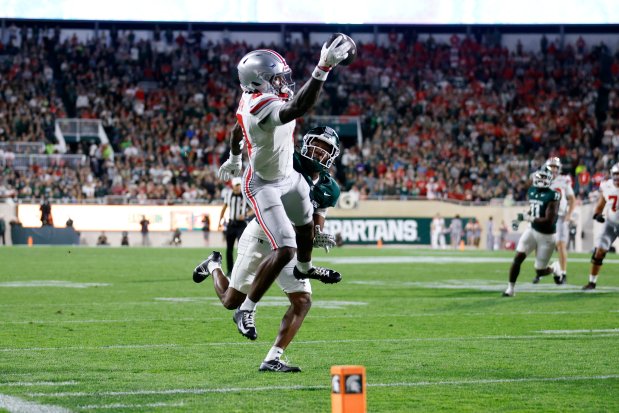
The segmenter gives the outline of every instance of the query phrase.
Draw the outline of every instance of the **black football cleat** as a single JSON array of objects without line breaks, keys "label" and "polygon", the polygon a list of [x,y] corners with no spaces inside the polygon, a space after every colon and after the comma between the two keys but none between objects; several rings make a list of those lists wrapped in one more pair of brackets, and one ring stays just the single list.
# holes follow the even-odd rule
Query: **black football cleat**
[{"label": "black football cleat", "polygon": [[260,372],[264,372],[269,371],[273,372],[290,373],[294,373],[301,372],[300,368],[296,366],[287,365],[287,364],[279,360],[272,360],[268,361],[263,361],[260,366],[259,369]]},{"label": "black football cleat", "polygon": [[208,263],[212,261],[217,263],[221,266],[222,261],[222,257],[221,253],[217,251],[213,251],[205,260],[194,269],[193,274],[193,281],[196,283],[200,283],[206,279],[210,274],[208,270]]},{"label": "black football cleat", "polygon": [[545,275],[536,275],[532,281],[533,284],[536,284],[540,282],[541,278],[547,276]]},{"label": "black football cleat", "polygon": [[257,331],[255,327],[255,323],[254,319],[255,315],[255,311],[250,311],[237,309],[233,316],[233,320],[237,326],[238,331],[244,336],[251,340],[257,340]]},{"label": "black football cleat", "polygon": [[584,291],[590,291],[596,289],[596,283],[591,282],[587,282],[589,283],[582,287],[583,292]]},{"label": "black football cleat", "polygon": [[334,270],[329,269],[322,267],[313,267],[306,273],[302,272],[295,266],[293,270],[293,274],[296,279],[305,279],[309,278],[318,280],[326,284],[332,284],[340,282],[342,278],[340,273]]},{"label": "black football cleat", "polygon": [[554,275],[553,278],[555,284],[560,285],[567,284],[567,275]]}]

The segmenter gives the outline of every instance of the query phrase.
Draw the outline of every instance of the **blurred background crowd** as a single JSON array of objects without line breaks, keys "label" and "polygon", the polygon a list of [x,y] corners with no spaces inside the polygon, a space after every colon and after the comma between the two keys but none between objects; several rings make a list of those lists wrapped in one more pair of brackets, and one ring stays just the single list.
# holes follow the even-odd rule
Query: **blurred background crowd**
[{"label": "blurred background crowd", "polygon": [[[388,44],[358,43],[359,57],[351,66],[334,70],[312,115],[359,115],[364,141],[344,149],[332,172],[342,186],[360,199],[450,199],[460,201],[514,203],[525,199],[529,174],[551,156],[561,157],[565,172],[572,175],[577,198],[587,200],[605,176],[619,153],[619,51],[606,44],[587,44],[582,37],[574,44],[559,45],[543,36],[538,50],[525,51],[520,44],[510,50],[500,44],[500,36],[469,36],[456,33],[445,42],[410,32],[390,35]],[[92,201],[121,202],[220,202],[221,191],[227,183],[218,180],[215,173],[228,154],[228,134],[234,124],[236,107],[241,93],[236,76],[236,64],[242,55],[254,48],[241,41],[206,41],[200,31],[185,33],[154,29],[149,39],[137,38],[133,31],[107,31],[83,40],[75,36],[61,40],[60,30],[11,27],[0,46],[0,197],[21,200],[48,198],[56,202]],[[55,153],[54,121],[62,118],[101,119],[110,144],[89,141],[69,143],[68,153],[83,154],[87,161],[76,166],[62,161],[20,168],[14,166],[15,150],[9,142],[43,143],[44,153]],[[284,44],[262,44],[283,54],[292,68],[297,90],[308,77],[317,61],[320,48],[306,37]],[[297,127],[298,139],[307,126],[301,119]]]}]

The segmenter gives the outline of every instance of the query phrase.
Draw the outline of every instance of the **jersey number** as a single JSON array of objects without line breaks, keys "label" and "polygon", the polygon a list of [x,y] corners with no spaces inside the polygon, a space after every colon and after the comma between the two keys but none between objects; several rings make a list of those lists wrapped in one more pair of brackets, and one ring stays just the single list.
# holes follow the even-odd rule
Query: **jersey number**
[{"label": "jersey number", "polygon": [[541,208],[540,204],[530,204],[530,215],[534,218],[540,218]]},{"label": "jersey number", "polygon": [[609,199],[613,201],[612,207],[612,211],[615,212],[616,212],[617,208],[617,204],[618,196],[614,195],[610,195],[612,196],[609,196]]}]

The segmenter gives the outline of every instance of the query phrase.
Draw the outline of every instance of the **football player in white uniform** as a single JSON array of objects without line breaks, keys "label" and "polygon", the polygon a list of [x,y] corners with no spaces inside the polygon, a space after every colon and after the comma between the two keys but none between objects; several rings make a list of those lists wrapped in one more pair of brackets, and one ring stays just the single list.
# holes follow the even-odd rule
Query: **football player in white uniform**
[{"label": "football player in white uniform", "polygon": [[313,266],[311,259],[312,246],[314,237],[313,210],[309,195],[309,185],[293,167],[295,120],[303,115],[314,106],[330,71],[348,56],[348,51],[352,47],[341,34],[328,45],[323,45],[319,61],[310,78],[294,97],[290,68],[282,56],[273,50],[263,49],[255,50],[242,57],[237,67],[241,87],[243,92],[236,115],[237,122],[232,132],[230,144],[231,148],[230,158],[220,167],[219,178],[226,180],[241,173],[242,166],[241,143],[243,137],[248,151],[249,165],[244,174],[243,183],[243,193],[250,202],[257,221],[266,235],[272,251],[263,260],[257,270],[255,278],[245,300],[236,312],[234,318],[240,333],[255,341],[257,334],[254,318],[256,305],[284,267],[297,254],[297,263],[293,270],[297,278],[333,279],[342,277],[336,271]]},{"label": "football player in white uniform", "polygon": [[[339,137],[333,129],[326,127],[319,127],[311,130],[305,135],[300,153],[295,153],[294,166],[311,186],[310,196],[314,207],[313,220],[317,234],[314,240],[314,247],[324,247],[327,251],[335,245],[334,236],[322,232],[328,208],[336,205],[340,194],[339,186],[328,173],[328,169],[339,154]],[[251,287],[261,260],[271,252],[268,237],[255,219],[248,224],[239,241],[238,256],[233,268],[230,281],[221,270],[222,255],[214,250],[208,258],[195,268],[192,279],[199,284],[212,274],[214,288],[222,304],[228,309],[236,309],[245,299]],[[277,338],[260,367],[259,371],[292,372],[301,372],[299,367],[286,364],[281,359],[283,353],[300,328],[311,306],[311,298],[312,290],[309,280],[296,278],[293,273],[296,260],[294,259],[283,268],[276,281],[289,298],[290,306],[282,320]],[[322,282],[336,282],[340,280],[323,279]]]},{"label": "football player in white uniform", "polygon": [[555,281],[558,285],[567,283],[567,244],[569,240],[569,228],[575,204],[575,197],[572,185],[572,180],[570,176],[566,174],[561,174],[562,163],[558,157],[552,157],[546,162],[546,166],[552,171],[554,178],[550,188],[560,193],[561,197],[559,204],[556,238],[556,245],[559,257],[559,260],[554,262],[551,266],[553,270]]},{"label": "football player in white uniform", "polygon": [[[607,252],[616,239],[619,235],[619,207],[618,203],[619,195],[619,162],[610,169],[611,178],[603,182],[600,186],[600,197],[597,205],[594,211],[593,219],[604,224],[604,229],[602,235],[596,244],[591,261],[591,271],[589,277],[589,282],[583,287],[583,291],[596,289],[597,278]],[[603,216],[606,207],[606,217]]]},{"label": "football player in white uniform", "polygon": [[517,230],[519,223],[526,220],[532,224],[520,237],[516,250],[516,254],[510,269],[508,287],[503,293],[503,297],[513,297],[515,294],[514,290],[516,281],[519,275],[521,264],[532,251],[536,251],[535,269],[538,277],[549,275],[552,271],[548,264],[554,250],[557,215],[559,204],[560,194],[550,188],[553,178],[550,170],[545,166],[533,175],[533,184],[528,191],[529,211],[525,214],[518,214],[518,219],[512,222],[513,229]]}]

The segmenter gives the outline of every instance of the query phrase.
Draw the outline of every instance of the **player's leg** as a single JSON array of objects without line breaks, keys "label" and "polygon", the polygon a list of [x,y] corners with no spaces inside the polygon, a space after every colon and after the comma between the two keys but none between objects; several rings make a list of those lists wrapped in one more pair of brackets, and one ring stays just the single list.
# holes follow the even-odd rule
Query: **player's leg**
[{"label": "player's leg", "polygon": [[557,222],[556,245],[559,258],[558,263],[553,263],[551,267],[553,270],[555,283],[559,284],[563,284],[567,282],[567,244],[569,237],[569,223],[565,221],[563,217],[560,217]]},{"label": "player's leg", "polygon": [[594,250],[591,260],[591,271],[589,277],[589,281],[582,289],[586,291],[589,290],[593,290],[596,288],[597,280],[604,259],[607,252],[618,236],[619,230],[619,225],[606,221],[603,232],[598,245]]},{"label": "player's leg", "polygon": [[235,314],[234,318],[241,333],[251,339],[255,339],[257,335],[254,319],[256,305],[284,267],[294,257],[296,250],[296,235],[283,207],[281,198],[282,190],[280,184],[266,182],[257,177],[250,174],[245,177],[246,183],[243,188],[245,195],[251,203],[256,216],[256,220],[266,235],[272,250],[262,261],[256,270],[256,275],[246,298]]},{"label": "player's leg", "polygon": [[[550,259],[554,251],[556,242],[554,235],[550,234],[543,234],[536,231],[535,235],[537,247],[536,250],[536,258],[535,263],[536,279],[551,274],[553,271],[549,264]],[[561,283],[554,280],[559,284]]]},{"label": "player's leg", "polygon": [[284,352],[297,333],[311,307],[311,285],[309,281],[304,279],[298,281],[293,275],[293,270],[294,264],[292,263],[287,265],[277,279],[277,283],[287,295],[291,304],[287,310],[282,320],[277,337],[272,347],[267,354],[259,369],[261,371],[294,372],[298,372],[302,370],[298,367],[289,365],[280,360]]},{"label": "player's leg", "polygon": [[512,264],[510,268],[508,286],[503,295],[505,297],[511,297],[515,295],[515,285],[521,269],[521,265],[529,254],[535,249],[535,240],[533,234],[533,230],[529,228],[523,234],[520,238]]},{"label": "player's leg", "polygon": [[313,278],[329,284],[341,281],[341,273],[327,268],[314,266],[312,262],[312,255],[314,232],[313,213],[314,209],[309,196],[309,186],[303,177],[299,174],[295,172],[287,181],[287,188],[281,198],[283,204],[288,218],[294,224],[296,232],[297,254],[297,263],[293,271],[294,276],[299,279]]}]

